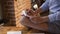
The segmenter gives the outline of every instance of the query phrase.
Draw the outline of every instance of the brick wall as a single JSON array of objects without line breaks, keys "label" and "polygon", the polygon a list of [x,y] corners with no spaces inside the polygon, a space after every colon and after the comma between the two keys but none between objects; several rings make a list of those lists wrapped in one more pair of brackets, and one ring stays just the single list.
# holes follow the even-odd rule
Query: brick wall
[{"label": "brick wall", "polygon": [[31,4],[30,0],[18,0],[13,2],[15,2],[14,6],[15,4],[15,12],[16,24],[17,27],[24,27],[24,26],[20,24],[20,22],[21,14],[22,10],[26,9],[30,9],[31,8]]},{"label": "brick wall", "polygon": [[2,7],[3,15],[3,19],[5,19],[5,20],[8,24],[6,25],[15,25],[16,20],[15,19],[15,13],[14,4],[14,0],[2,0]]},{"label": "brick wall", "polygon": [[3,13],[3,20],[4,18],[6,22],[7,21],[8,24],[6,25],[16,25],[17,27],[21,27],[22,25],[21,26],[20,21],[21,15],[20,15],[22,10],[26,9],[31,8],[31,4],[30,0],[2,0],[2,7],[3,11],[2,9]]}]

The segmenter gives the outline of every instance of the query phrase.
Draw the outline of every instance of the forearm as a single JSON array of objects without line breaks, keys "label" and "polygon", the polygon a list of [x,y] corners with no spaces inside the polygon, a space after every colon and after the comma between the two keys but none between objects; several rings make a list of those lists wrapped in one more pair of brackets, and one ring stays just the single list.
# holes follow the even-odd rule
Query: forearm
[{"label": "forearm", "polygon": [[37,24],[42,23],[48,22],[48,16],[40,17],[41,16],[38,16],[30,18],[31,21]]},{"label": "forearm", "polygon": [[49,20],[48,16],[43,16],[45,17],[38,17],[35,19],[37,23],[45,23],[49,21]]}]

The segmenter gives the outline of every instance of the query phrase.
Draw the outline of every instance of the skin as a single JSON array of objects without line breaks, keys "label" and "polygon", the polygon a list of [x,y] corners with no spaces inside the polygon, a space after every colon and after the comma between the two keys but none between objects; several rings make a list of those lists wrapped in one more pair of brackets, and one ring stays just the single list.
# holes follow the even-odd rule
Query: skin
[{"label": "skin", "polygon": [[21,16],[24,18],[21,20],[20,19],[20,23],[25,26],[30,27],[34,29],[45,31],[49,32],[48,31],[48,23],[46,23],[36,24],[32,22],[31,22],[29,18],[25,16]]},{"label": "skin", "polygon": [[25,17],[29,17],[29,18],[32,22],[36,22],[37,24],[40,23],[48,22],[48,18],[49,20],[48,16],[43,16],[42,18],[39,14],[38,16],[39,13],[43,13],[42,9],[40,8],[38,8],[38,9],[34,11],[32,10],[26,10],[30,12],[27,12],[27,16]]},{"label": "skin", "polygon": [[25,15],[21,16],[24,18],[20,20],[21,24],[22,24],[29,27],[40,30],[44,31],[48,31],[48,22],[47,24],[48,20],[48,16],[44,16],[42,17],[38,15],[38,13],[42,13],[42,9],[40,8],[38,8],[38,9],[34,11],[30,9],[26,10],[29,12],[27,12],[27,16],[23,16]]}]

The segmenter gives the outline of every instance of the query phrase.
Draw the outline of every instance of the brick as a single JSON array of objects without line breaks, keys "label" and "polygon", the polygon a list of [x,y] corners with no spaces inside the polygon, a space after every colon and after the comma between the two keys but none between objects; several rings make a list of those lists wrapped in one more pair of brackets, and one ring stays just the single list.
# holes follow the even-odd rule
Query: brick
[{"label": "brick", "polygon": [[12,0],[4,0],[2,3],[3,7],[3,11],[4,15],[3,14],[4,17],[2,18],[9,20],[9,24],[13,24],[12,23],[17,25],[15,26],[18,26],[19,28],[19,26],[22,27],[23,27],[20,23],[21,14],[22,10],[29,8],[31,8],[31,4],[30,0],[16,0],[18,1]]},{"label": "brick", "polygon": [[[31,6],[30,2],[31,4],[30,0],[18,0],[17,2],[17,6],[15,7],[19,10],[17,11],[16,9],[15,13],[16,21],[16,26],[20,27],[18,26],[22,27],[24,26],[21,26],[20,21],[20,19],[21,15],[20,15],[22,10],[26,9],[31,8]],[[16,4],[15,3],[15,5],[16,5]],[[18,24],[19,24],[20,25],[18,25]]]}]

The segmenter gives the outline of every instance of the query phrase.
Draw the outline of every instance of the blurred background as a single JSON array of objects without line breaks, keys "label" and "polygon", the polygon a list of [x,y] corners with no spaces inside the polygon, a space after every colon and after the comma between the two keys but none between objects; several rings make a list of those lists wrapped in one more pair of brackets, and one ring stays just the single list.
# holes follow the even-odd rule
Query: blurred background
[{"label": "blurred background", "polygon": [[[1,32],[0,33],[4,34],[2,33],[5,32],[3,33],[6,34],[7,31],[12,31],[10,30],[16,31],[20,30],[19,31],[21,30],[24,31],[28,33],[33,32],[43,32],[41,31],[33,29],[29,30],[27,30],[29,29],[24,26],[20,24],[20,22],[21,14],[22,10],[28,9],[32,9],[35,10],[40,7],[43,3],[44,2],[46,1],[44,0],[0,0],[0,28],[1,30],[0,31],[3,31]],[[45,31],[44,33],[46,33]],[[47,14],[46,13],[46,15],[47,15]],[[33,31],[32,32],[32,30],[33,30]]]}]

